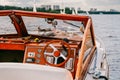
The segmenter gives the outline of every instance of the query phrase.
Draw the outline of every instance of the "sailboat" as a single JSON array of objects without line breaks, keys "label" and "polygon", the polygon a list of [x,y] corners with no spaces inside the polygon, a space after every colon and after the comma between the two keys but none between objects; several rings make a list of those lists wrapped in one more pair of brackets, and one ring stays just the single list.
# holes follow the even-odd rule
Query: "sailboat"
[{"label": "sailboat", "polygon": [[77,10],[74,8],[72,8],[72,14],[75,15],[77,14]]},{"label": "sailboat", "polygon": [[35,0],[34,1],[33,8],[33,12],[37,12],[36,8],[36,4]]}]

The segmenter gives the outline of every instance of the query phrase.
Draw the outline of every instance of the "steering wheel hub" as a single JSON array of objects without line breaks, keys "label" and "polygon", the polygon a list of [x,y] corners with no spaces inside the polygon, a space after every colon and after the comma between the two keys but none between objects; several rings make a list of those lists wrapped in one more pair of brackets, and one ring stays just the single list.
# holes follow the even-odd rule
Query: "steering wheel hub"
[{"label": "steering wheel hub", "polygon": [[60,51],[55,51],[54,54],[55,57],[59,57],[60,55]]}]

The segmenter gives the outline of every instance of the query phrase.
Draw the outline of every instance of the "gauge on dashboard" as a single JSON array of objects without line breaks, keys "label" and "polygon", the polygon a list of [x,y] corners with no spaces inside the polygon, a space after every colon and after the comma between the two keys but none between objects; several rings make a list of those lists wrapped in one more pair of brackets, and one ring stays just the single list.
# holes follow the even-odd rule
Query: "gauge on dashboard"
[{"label": "gauge on dashboard", "polygon": [[52,56],[47,56],[46,59],[49,63],[53,64],[54,62],[54,57]]},{"label": "gauge on dashboard", "polygon": [[65,68],[69,70],[72,70],[73,68],[73,58],[70,58],[65,65]]}]

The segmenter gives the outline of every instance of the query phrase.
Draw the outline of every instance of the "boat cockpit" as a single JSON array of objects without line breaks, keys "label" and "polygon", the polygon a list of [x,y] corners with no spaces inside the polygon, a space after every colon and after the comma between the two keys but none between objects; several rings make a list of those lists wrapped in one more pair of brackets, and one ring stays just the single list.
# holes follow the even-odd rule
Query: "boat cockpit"
[{"label": "boat cockpit", "polygon": [[70,71],[71,72],[73,77],[77,77],[78,78],[85,74],[89,66],[96,49],[93,27],[92,22],[90,17],[84,16],[84,17],[76,15],[71,16],[66,14],[61,14],[63,15],[57,14],[48,14],[39,12],[37,13],[30,12],[12,11],[3,11],[5,12],[0,12],[0,20],[5,20],[5,22],[4,23],[0,23],[0,62],[9,62],[26,63],[42,65],[57,67],[64,68]]}]

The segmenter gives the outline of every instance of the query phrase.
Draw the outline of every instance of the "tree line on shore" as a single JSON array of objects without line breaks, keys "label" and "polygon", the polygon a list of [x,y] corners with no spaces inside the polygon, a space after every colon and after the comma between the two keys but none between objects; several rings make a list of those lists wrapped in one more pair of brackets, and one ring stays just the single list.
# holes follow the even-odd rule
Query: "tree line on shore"
[{"label": "tree line on shore", "polygon": [[[4,6],[0,5],[0,10],[22,10],[29,11],[33,11],[33,7],[24,7],[10,6],[6,5]],[[51,8],[46,10],[45,8],[40,8],[38,7],[36,8],[37,12],[46,12],[55,13],[59,13],[64,9],[60,9],[52,10]],[[72,13],[72,9],[71,11],[69,7],[66,7],[65,9],[65,13],[70,14]]]}]

